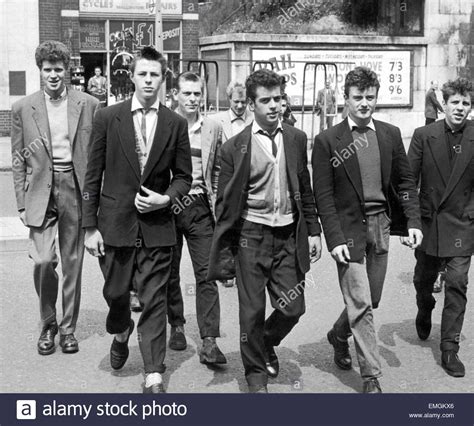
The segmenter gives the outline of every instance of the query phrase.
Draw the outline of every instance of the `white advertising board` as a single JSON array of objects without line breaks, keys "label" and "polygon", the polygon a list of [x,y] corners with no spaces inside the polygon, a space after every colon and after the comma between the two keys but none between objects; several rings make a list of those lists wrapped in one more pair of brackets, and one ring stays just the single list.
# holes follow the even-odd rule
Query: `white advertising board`
[{"label": "white advertising board", "polygon": [[[337,76],[338,104],[343,105],[344,82],[346,74],[357,66],[365,65],[377,73],[380,84],[380,88],[378,96],[378,106],[411,106],[411,51],[404,50],[319,50],[277,49],[264,49],[254,48],[252,52],[252,61],[269,62],[273,64],[273,69],[281,75],[285,75],[287,79],[286,92],[291,98],[291,104],[295,106],[301,106],[303,102],[307,106],[312,106],[314,82],[316,85],[316,92],[324,87],[324,67],[318,66],[316,70],[316,79],[314,66],[308,66],[304,72],[305,62],[313,62],[336,63],[338,72]],[[331,87],[335,88],[336,75],[334,66],[327,65],[326,69],[328,78],[331,83]],[[303,86],[304,74],[306,75],[305,82],[305,92],[303,96]],[[270,67],[270,65],[263,63],[261,67]]]}]

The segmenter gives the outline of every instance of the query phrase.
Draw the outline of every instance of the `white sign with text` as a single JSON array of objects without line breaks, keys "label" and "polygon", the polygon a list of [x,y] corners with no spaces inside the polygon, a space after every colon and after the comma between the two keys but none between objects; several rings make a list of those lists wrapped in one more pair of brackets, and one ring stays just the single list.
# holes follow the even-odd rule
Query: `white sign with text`
[{"label": "white sign with text", "polygon": [[[309,65],[304,72],[306,62],[314,62],[333,63],[337,64],[337,76],[338,104],[343,105],[344,82],[347,73],[358,66],[366,66],[377,73],[380,84],[378,99],[378,105],[389,106],[409,106],[411,102],[411,51],[393,50],[310,50],[288,49],[257,49],[252,49],[252,61],[262,61],[261,67],[270,67],[269,62],[273,64],[273,69],[281,75],[285,75],[287,80],[286,93],[290,96],[292,105],[296,106],[304,104],[308,106],[313,104],[313,94],[314,84],[316,84],[315,94],[317,98],[317,92],[324,87],[324,81],[325,75],[323,66],[318,66],[315,74],[315,66]],[[334,90],[336,83],[336,74],[334,66],[326,65],[326,76]],[[303,80],[305,91],[303,95]]]}]

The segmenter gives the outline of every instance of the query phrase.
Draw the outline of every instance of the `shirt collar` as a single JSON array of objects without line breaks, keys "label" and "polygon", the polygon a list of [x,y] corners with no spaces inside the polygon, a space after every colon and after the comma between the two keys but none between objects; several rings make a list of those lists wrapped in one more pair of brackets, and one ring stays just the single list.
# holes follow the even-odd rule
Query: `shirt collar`
[{"label": "shirt collar", "polygon": [[61,101],[65,99],[67,95],[67,89],[65,86],[62,92],[58,98],[52,98],[45,90],[44,92],[45,98],[47,101],[51,101],[56,102]]},{"label": "shirt collar", "polygon": [[466,125],[467,121],[464,123],[462,127],[457,130],[454,130],[450,128],[445,118],[444,122],[445,128],[445,132],[448,133],[453,133],[451,134],[458,133],[463,133],[464,129]]},{"label": "shirt collar", "polygon": [[237,120],[240,120],[245,121],[246,115],[246,110],[241,116],[237,116],[233,110],[231,109],[229,109],[230,119],[231,123]]},{"label": "shirt collar", "polygon": [[[262,129],[255,120],[254,120],[252,124],[252,133],[255,134],[263,132],[264,134],[268,134],[268,132]],[[281,121],[280,119],[274,133],[276,133],[283,130]]]},{"label": "shirt collar", "polygon": [[190,133],[195,133],[199,130],[201,129],[203,122],[203,117],[198,110],[198,114],[196,122],[195,122],[189,130]]},{"label": "shirt collar", "polygon": [[[140,110],[144,108],[143,106],[138,99],[135,93],[134,93],[132,97],[131,109],[132,113],[138,110]],[[155,102],[149,109],[153,108],[157,110],[159,109],[160,102],[158,96]]]},{"label": "shirt collar", "polygon": [[[351,119],[349,115],[347,116],[349,128],[352,132],[353,127],[360,127]],[[372,119],[372,117],[369,122],[365,127],[366,127],[374,131],[374,132],[376,131],[374,123]]]}]

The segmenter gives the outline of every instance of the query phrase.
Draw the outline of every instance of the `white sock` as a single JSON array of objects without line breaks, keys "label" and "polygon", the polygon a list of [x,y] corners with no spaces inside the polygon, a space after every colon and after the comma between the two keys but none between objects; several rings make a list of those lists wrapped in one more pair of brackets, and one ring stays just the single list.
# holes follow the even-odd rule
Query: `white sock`
[{"label": "white sock", "polygon": [[148,374],[147,375],[145,379],[145,386],[148,387],[153,386],[151,385],[162,383],[162,377],[160,373],[154,372],[156,373],[152,373]]}]

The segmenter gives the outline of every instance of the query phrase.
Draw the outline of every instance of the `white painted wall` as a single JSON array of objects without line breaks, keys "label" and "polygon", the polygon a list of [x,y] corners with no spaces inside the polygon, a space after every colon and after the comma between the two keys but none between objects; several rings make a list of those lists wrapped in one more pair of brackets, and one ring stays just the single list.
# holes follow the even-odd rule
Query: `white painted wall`
[{"label": "white painted wall", "polygon": [[0,0],[0,27],[2,31],[0,38],[0,110],[9,110],[14,102],[23,96],[9,96],[9,71],[26,71],[26,92],[27,96],[40,88],[40,83],[38,69],[35,63],[34,56],[35,50],[39,43],[39,35],[38,0],[24,0],[20,2],[13,0]]}]

